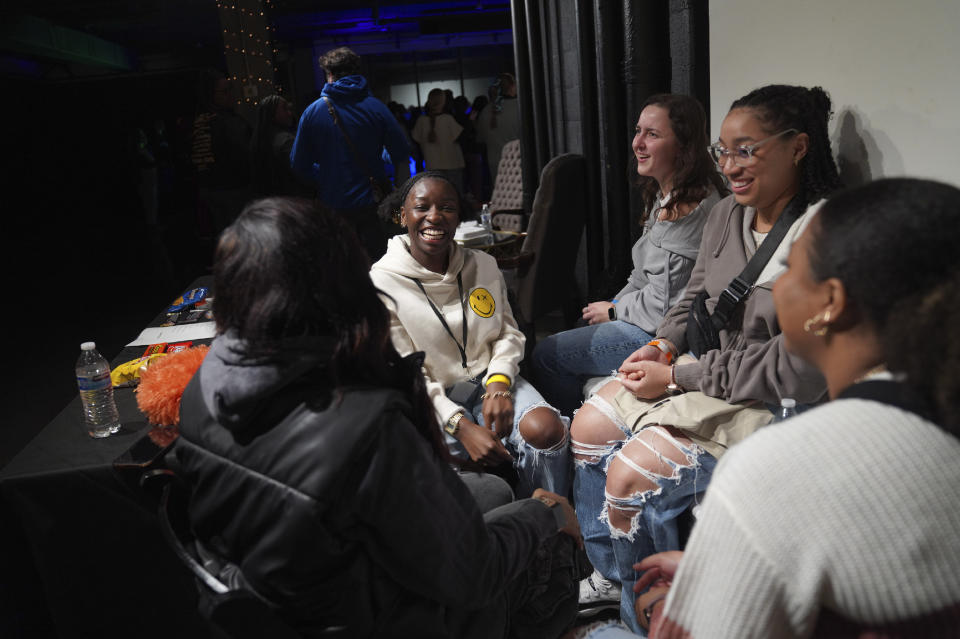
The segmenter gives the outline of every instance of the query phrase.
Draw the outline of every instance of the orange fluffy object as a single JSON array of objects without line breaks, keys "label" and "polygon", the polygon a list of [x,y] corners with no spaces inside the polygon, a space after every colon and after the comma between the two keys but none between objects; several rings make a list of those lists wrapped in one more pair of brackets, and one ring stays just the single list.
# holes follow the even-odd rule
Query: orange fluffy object
[{"label": "orange fluffy object", "polygon": [[209,349],[206,345],[189,348],[157,359],[147,369],[141,373],[140,382],[136,390],[138,408],[144,413],[151,424],[160,425],[179,425],[179,406],[184,389],[199,368]]}]

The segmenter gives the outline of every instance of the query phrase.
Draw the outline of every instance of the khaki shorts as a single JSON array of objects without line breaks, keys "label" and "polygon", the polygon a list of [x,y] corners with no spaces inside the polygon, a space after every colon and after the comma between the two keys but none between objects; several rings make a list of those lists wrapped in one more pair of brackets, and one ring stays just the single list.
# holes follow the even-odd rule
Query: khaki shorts
[{"label": "khaki shorts", "polygon": [[672,426],[682,430],[693,441],[718,458],[731,446],[739,442],[772,420],[773,414],[760,402],[743,402],[734,404],[694,391],[652,400],[638,399],[622,385],[610,403],[617,415],[635,434],[645,427],[656,424]]}]

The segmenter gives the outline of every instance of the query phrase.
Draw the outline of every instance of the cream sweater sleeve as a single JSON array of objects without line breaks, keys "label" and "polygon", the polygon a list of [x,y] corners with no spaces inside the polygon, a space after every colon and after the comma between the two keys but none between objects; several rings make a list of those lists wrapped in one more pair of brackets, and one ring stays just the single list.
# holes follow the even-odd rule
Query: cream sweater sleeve
[{"label": "cream sweater sleeve", "polygon": [[739,639],[796,637],[791,628],[788,612],[793,606],[787,599],[783,575],[778,571],[776,559],[765,556],[732,514],[721,496],[714,494],[703,507],[667,600],[665,614],[696,638],[702,637]]}]

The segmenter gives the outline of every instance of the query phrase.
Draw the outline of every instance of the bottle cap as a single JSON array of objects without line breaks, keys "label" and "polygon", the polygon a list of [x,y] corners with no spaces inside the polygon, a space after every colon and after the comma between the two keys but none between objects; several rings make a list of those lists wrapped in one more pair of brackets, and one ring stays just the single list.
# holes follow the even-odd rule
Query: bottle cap
[{"label": "bottle cap", "polygon": [[86,351],[95,350],[96,346],[95,342],[91,341],[89,341],[81,344],[81,350]]},{"label": "bottle cap", "polygon": [[791,398],[783,398],[780,403],[781,407],[788,408],[794,408],[796,405],[796,400]]}]

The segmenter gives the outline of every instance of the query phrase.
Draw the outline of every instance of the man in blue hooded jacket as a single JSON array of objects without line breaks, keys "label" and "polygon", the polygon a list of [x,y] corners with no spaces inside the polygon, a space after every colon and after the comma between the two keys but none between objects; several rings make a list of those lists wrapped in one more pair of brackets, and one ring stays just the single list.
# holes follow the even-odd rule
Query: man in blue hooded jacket
[{"label": "man in blue hooded jacket", "polygon": [[[386,238],[376,213],[377,206],[370,181],[386,179],[381,155],[385,146],[394,166],[405,167],[411,150],[403,131],[393,115],[383,103],[371,95],[365,78],[360,74],[361,64],[360,57],[348,47],[340,47],[324,54],[319,61],[325,72],[327,81],[320,98],[308,107],[301,117],[290,157],[294,172],[309,183],[316,186],[318,199],[339,213],[354,227],[372,263],[380,258],[386,251]],[[340,125],[334,121],[330,111],[332,106]]]}]

